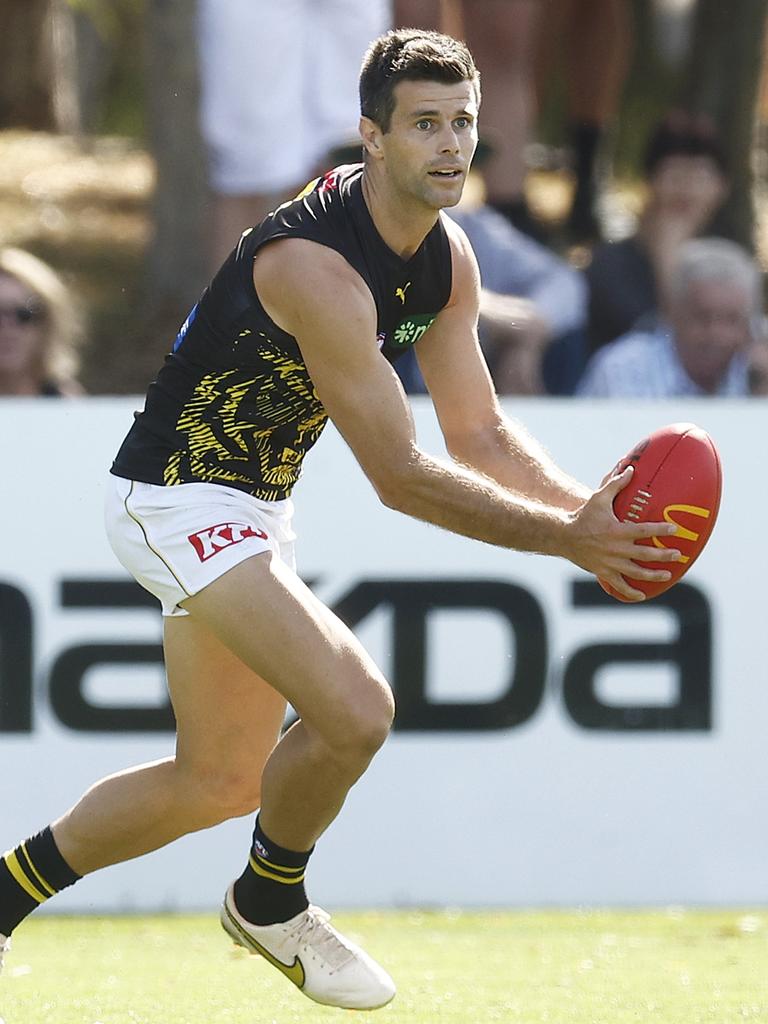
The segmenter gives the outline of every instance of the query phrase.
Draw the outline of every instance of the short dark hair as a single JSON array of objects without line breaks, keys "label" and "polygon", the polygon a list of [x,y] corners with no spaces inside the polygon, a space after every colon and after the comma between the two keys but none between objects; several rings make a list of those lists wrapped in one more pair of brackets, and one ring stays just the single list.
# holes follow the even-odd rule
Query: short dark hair
[{"label": "short dark hair", "polygon": [[359,84],[361,114],[376,123],[386,133],[389,129],[395,105],[394,88],[402,80],[431,80],[449,84],[471,80],[480,101],[480,77],[471,54],[465,44],[449,36],[430,30],[405,28],[392,30],[381,36],[370,45],[363,60]]},{"label": "short dark hair", "polygon": [[713,122],[704,115],[695,115],[682,110],[672,110],[654,129],[647,143],[643,162],[646,175],[650,177],[664,159],[674,156],[705,157],[711,159],[723,176],[727,178],[729,171],[728,162],[722,142],[718,135]]}]

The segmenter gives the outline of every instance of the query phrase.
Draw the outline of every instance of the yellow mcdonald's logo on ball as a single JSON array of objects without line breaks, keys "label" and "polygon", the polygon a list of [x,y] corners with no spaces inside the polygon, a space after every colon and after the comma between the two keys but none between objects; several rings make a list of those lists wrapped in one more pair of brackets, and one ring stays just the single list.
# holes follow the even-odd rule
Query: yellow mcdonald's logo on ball
[{"label": "yellow mcdonald's logo on ball", "polygon": [[[711,510],[706,508],[685,504],[673,504],[665,507],[663,511],[663,517],[665,521],[676,525],[676,533],[671,536],[696,543],[700,537],[700,533],[694,531],[680,524],[674,517],[674,513],[685,513],[705,519],[710,518]],[[656,537],[652,537],[653,545],[661,548],[667,546]],[[688,556],[682,555],[681,560],[685,564],[691,560]]]}]

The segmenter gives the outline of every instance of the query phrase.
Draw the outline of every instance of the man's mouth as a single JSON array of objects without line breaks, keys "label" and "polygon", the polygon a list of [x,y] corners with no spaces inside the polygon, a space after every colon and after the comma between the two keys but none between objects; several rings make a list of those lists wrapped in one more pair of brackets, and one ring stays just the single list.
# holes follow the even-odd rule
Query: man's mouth
[{"label": "man's mouth", "polygon": [[447,180],[454,180],[460,178],[462,174],[461,170],[453,169],[440,169],[428,172],[430,176]]}]

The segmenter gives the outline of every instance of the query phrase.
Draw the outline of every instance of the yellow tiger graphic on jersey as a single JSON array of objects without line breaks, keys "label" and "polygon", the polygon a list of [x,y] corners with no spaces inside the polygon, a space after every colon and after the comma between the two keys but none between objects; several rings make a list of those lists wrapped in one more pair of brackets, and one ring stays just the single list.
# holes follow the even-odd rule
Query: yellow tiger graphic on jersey
[{"label": "yellow tiger graphic on jersey", "polygon": [[263,345],[257,352],[264,366],[263,372],[253,373],[253,367],[233,369],[203,377],[182,410],[176,425],[176,433],[184,436],[185,444],[170,455],[164,471],[164,484],[169,485],[200,481],[246,486],[250,494],[265,500],[276,500],[292,488],[299,476],[303,457],[319,436],[327,420],[327,415],[313,387],[304,365]]}]

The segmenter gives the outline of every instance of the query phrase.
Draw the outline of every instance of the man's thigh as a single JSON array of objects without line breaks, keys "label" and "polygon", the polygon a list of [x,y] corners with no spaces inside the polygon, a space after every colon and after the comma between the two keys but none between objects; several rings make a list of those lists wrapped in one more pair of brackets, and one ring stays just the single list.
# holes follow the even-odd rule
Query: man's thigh
[{"label": "man's thigh", "polygon": [[286,711],[286,700],[222,643],[204,624],[190,616],[164,618],[164,648],[169,690],[177,724],[177,761],[207,776],[220,769],[259,778],[267,758],[279,738]]},{"label": "man's thigh", "polygon": [[391,703],[391,691],[377,667],[351,631],[306,586],[291,569],[270,554],[259,554],[241,563],[182,604],[192,620],[204,626],[249,669],[292,704],[308,728],[317,730],[328,743],[344,742],[355,720],[369,709],[377,710]]}]

